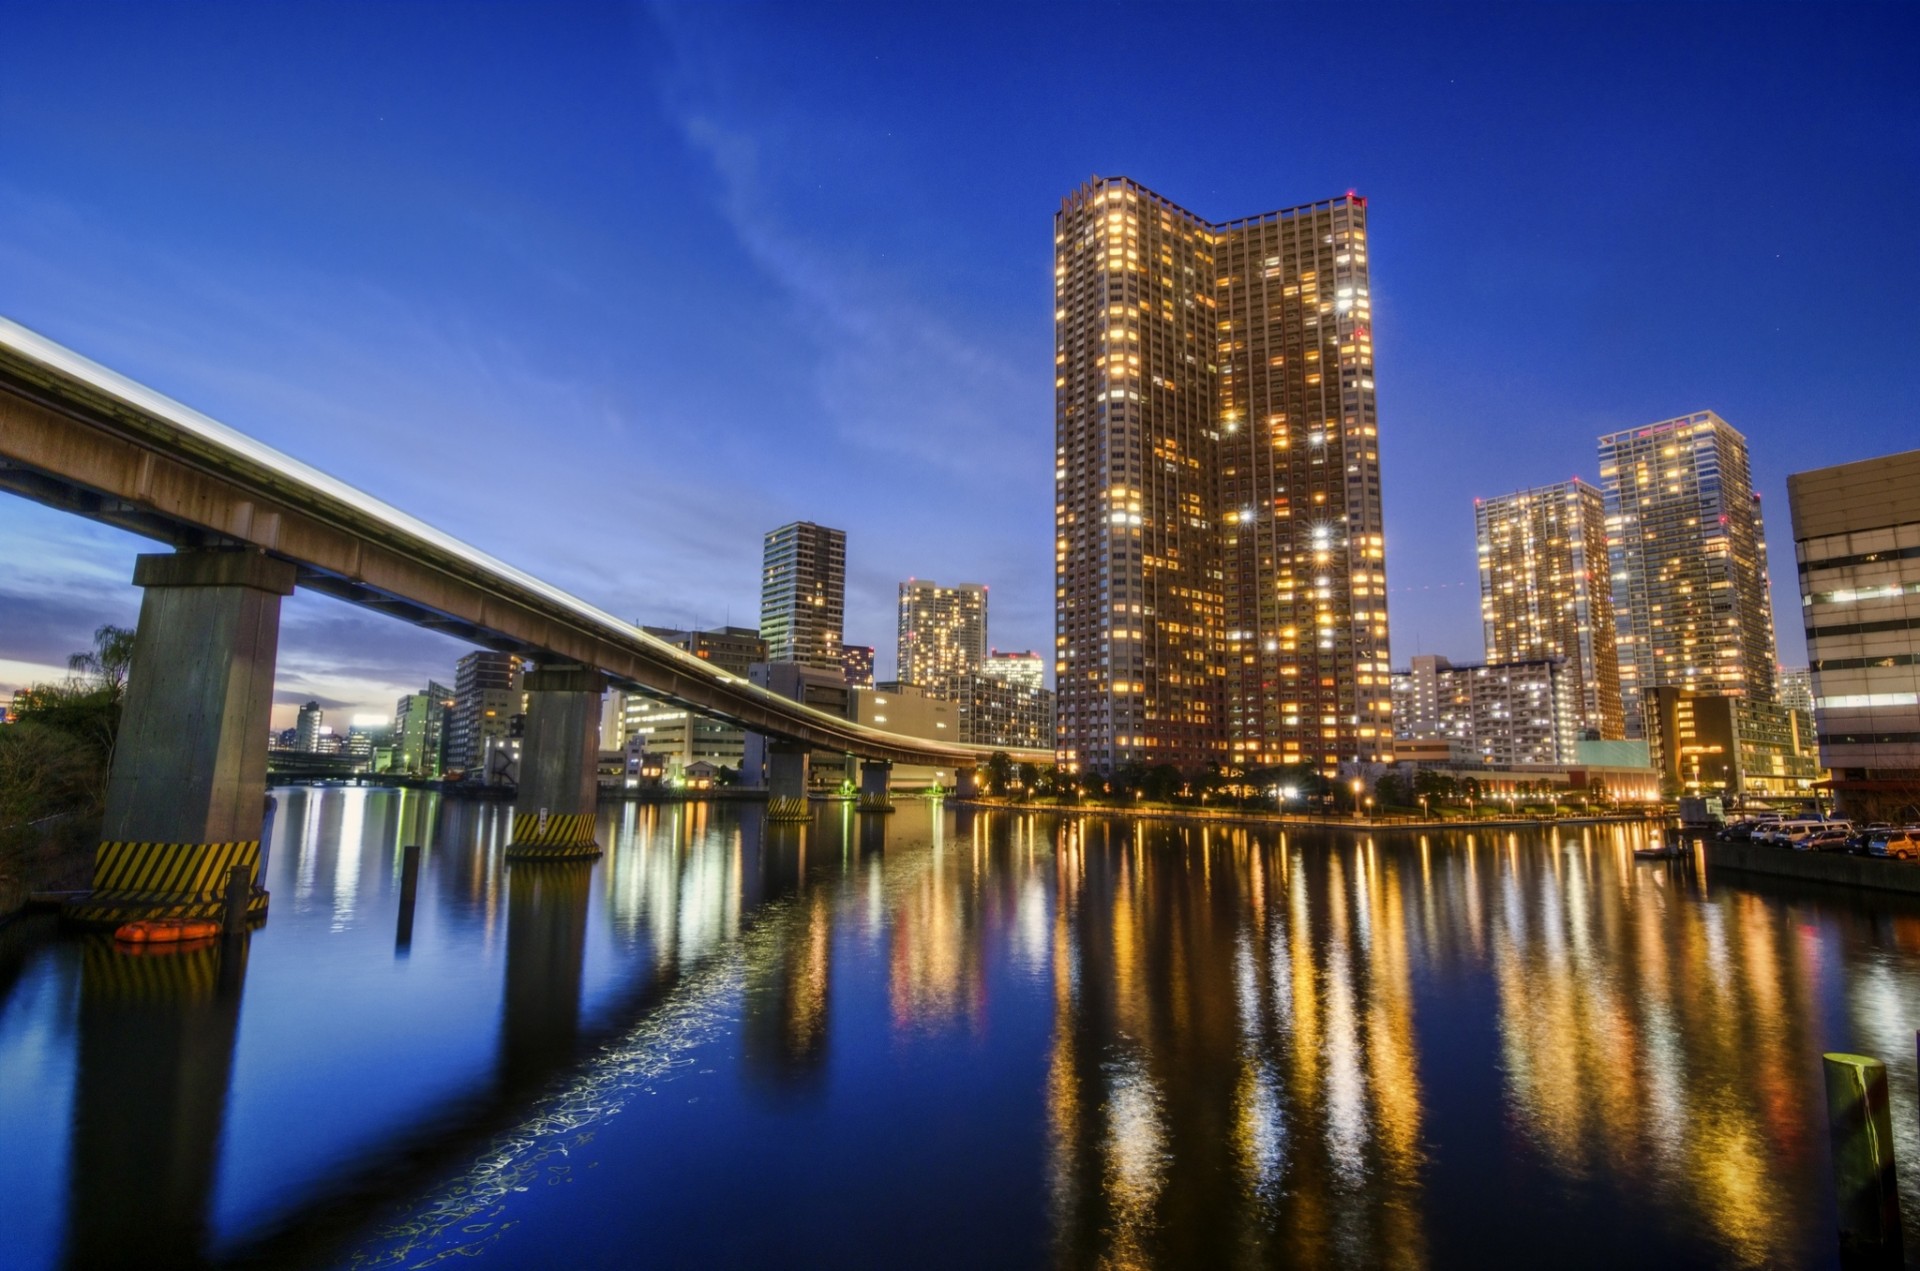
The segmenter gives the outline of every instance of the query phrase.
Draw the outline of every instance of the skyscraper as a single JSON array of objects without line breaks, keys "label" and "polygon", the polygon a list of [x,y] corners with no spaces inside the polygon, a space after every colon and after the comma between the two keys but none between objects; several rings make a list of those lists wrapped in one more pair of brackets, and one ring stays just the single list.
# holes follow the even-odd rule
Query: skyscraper
[{"label": "skyscraper", "polygon": [[806,522],[794,522],[765,535],[760,625],[760,636],[768,643],[767,660],[775,662],[794,662],[823,669],[840,670],[845,603],[845,532]]},{"label": "skyscraper", "polygon": [[1562,661],[1561,679],[1574,711],[1574,727],[1608,741],[1626,736],[1607,547],[1605,502],[1601,491],[1579,479],[1476,502],[1475,508],[1485,655],[1488,663],[1501,664],[1548,658]]},{"label": "skyscraper", "polygon": [[317,701],[309,701],[298,710],[296,750],[306,753],[318,753],[321,747],[324,713]]},{"label": "skyscraper", "polygon": [[1774,703],[1776,650],[1760,504],[1752,486],[1745,438],[1710,410],[1604,436],[1599,441],[1600,472],[1605,492],[1610,565],[1619,638],[1623,701],[1630,735],[1642,736],[1641,690],[1666,686]]},{"label": "skyscraper", "polygon": [[955,679],[982,669],[987,657],[987,588],[977,584],[942,586],[927,580],[910,580],[899,584],[897,665],[897,680],[921,686],[936,696],[949,696],[945,691]]},{"label": "skyscraper", "polygon": [[1388,649],[1365,201],[1353,195],[1220,224],[1210,223],[1124,177],[1092,180],[1064,200],[1055,220],[1056,352],[1056,664],[1060,760],[1072,769],[1109,770],[1131,761],[1195,766],[1211,759],[1254,765],[1386,758],[1391,742]]}]

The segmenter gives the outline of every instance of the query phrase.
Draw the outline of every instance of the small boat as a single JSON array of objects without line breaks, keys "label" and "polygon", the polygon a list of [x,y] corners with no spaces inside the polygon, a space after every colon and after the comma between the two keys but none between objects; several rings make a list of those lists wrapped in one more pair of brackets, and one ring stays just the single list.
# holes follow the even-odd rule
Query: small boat
[{"label": "small boat", "polygon": [[1687,854],[1687,849],[1679,843],[1662,843],[1657,841],[1647,847],[1634,849],[1633,856],[1640,860],[1664,860],[1681,858]]}]

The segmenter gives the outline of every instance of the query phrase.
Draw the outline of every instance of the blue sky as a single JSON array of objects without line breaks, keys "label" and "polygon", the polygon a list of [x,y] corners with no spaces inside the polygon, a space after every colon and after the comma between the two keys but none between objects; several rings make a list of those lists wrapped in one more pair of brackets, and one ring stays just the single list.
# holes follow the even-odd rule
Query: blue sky
[{"label": "blue sky", "polygon": [[[1124,173],[1217,220],[1357,190],[1369,197],[1394,653],[1479,654],[1471,498],[1594,472],[1598,434],[1710,407],[1748,435],[1769,518],[1784,658],[1799,658],[1785,474],[1920,445],[1920,9],[1526,5],[1512,8],[1048,5],[106,5],[12,0],[0,88],[0,311],[609,608],[654,623],[755,623],[760,533],[793,518],[849,531],[849,634],[892,660],[894,587],[905,576],[989,583],[996,646],[1051,645],[1051,213],[1091,173]],[[132,538],[8,498],[0,515],[0,691],[47,672],[100,621],[133,619]],[[279,699],[376,712],[431,674],[445,678],[462,647],[314,595],[287,602]]]}]

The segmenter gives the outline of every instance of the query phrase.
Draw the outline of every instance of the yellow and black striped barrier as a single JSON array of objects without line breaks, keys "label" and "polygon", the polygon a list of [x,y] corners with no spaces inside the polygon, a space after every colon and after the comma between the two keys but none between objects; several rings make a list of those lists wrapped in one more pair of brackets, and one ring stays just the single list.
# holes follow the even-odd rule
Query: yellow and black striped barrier
[{"label": "yellow and black striped barrier", "polygon": [[247,867],[252,884],[248,908],[249,921],[265,919],[269,896],[259,885],[259,844],[258,840],[216,843],[102,842],[96,852],[91,892],[62,906],[63,917],[73,923],[95,926],[117,926],[130,921],[167,918],[221,920],[224,914],[224,893],[229,870],[238,864]]},{"label": "yellow and black striped barrier", "polygon": [[510,859],[558,859],[596,857],[603,851],[594,839],[596,817],[593,813],[546,815],[536,813],[516,813],[511,838],[505,854]]},{"label": "yellow and black striped barrier", "polygon": [[801,796],[777,796],[769,798],[767,816],[769,821],[792,822],[809,821],[812,817],[807,797]]},{"label": "yellow and black striped barrier", "polygon": [[159,955],[133,950],[104,937],[88,937],[82,953],[82,986],[88,999],[124,1002],[148,1002],[166,1006],[210,1002],[218,989],[223,957],[245,957],[244,949],[223,951],[215,939],[207,940],[190,949],[177,946],[158,946],[168,951]]},{"label": "yellow and black striped barrier", "polygon": [[890,813],[895,811],[889,795],[861,793],[858,800],[857,809],[863,813]]}]

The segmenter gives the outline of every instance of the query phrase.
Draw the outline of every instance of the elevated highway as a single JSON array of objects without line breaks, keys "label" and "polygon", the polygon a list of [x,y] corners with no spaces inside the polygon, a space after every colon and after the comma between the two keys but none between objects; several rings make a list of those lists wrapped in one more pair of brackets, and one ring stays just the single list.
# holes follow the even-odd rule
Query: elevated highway
[{"label": "elevated highway", "polygon": [[[597,670],[615,687],[638,690],[784,742],[886,762],[966,769],[977,765],[994,749],[913,738],[850,722],[750,684],[340,481],[5,319],[0,319],[0,488],[181,548],[250,548],[295,567],[298,585],[482,646]],[[1017,762],[1051,763],[1052,751],[1009,751]]]}]

